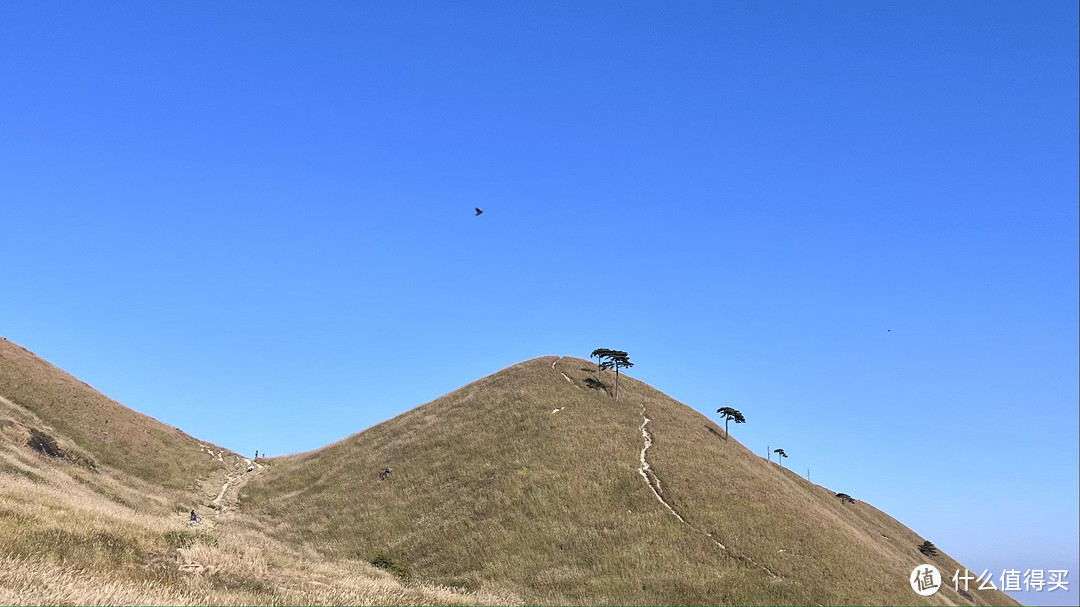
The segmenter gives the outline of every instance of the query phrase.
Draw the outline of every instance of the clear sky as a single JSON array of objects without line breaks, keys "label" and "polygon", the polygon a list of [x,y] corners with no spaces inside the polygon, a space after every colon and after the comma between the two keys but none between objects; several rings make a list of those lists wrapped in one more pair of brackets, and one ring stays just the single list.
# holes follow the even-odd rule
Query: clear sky
[{"label": "clear sky", "polygon": [[1028,603],[1076,603],[1078,565],[1078,7],[1074,2],[707,2],[84,3],[0,2],[0,332],[136,410],[242,453],[294,454],[338,440],[516,362],[548,354],[586,356],[597,346],[628,350],[640,378],[715,419],[718,406],[736,406],[749,420],[731,432],[752,450],[785,447],[791,468],[884,510],[977,570],[1069,569],[1070,591],[1017,597]]}]

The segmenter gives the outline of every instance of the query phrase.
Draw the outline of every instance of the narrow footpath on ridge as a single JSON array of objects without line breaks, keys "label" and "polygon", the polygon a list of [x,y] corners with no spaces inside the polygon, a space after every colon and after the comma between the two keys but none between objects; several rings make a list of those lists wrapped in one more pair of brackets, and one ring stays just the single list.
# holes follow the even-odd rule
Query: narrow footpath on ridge
[{"label": "narrow footpath on ridge", "polygon": [[647,424],[651,421],[647,416],[644,404],[640,414],[643,420],[640,429],[644,444],[639,456],[640,466],[638,470],[655,497],[668,511],[682,523],[692,530],[705,536],[714,544],[731,556],[760,569],[777,579],[782,579],[776,572],[757,562],[748,556],[728,547],[709,533],[688,522],[680,513],[665,500],[659,479],[648,463],[646,455],[653,442],[652,436],[647,429]]},{"label": "narrow footpath on ridge", "polygon": [[[638,471],[655,497],[669,513],[690,529],[706,537],[714,544],[730,556],[762,570],[777,580],[782,579],[780,575],[769,568],[757,562],[748,556],[728,547],[712,535],[691,523],[670,504],[664,498],[660,479],[652,469],[647,459],[647,452],[653,444],[653,438],[648,429],[648,425],[651,420],[646,416],[646,407],[642,405],[641,414],[642,422],[639,428],[643,439],[643,447],[640,453]],[[561,357],[559,357],[552,362],[551,369],[559,373],[567,382],[574,383],[570,377],[555,368]],[[552,413],[561,411],[566,407],[557,407]]]}]

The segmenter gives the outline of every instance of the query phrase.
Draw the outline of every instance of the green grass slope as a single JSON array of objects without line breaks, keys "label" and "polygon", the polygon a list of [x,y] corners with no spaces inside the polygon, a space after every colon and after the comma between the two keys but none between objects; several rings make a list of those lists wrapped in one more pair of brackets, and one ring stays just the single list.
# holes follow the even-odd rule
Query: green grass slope
[{"label": "green grass slope", "polygon": [[85,467],[108,466],[153,484],[176,489],[191,488],[196,481],[224,468],[226,463],[215,455],[220,452],[229,465],[235,464],[235,454],[198,440],[177,429],[128,408],[99,393],[88,385],[9,340],[0,337],[0,399],[0,438],[24,443],[36,432],[57,442],[65,458]]},{"label": "green grass slope", "polygon": [[[918,535],[866,503],[841,505],[832,493],[752,454],[710,420],[647,385],[623,376],[620,402],[595,383],[596,366],[582,359],[546,357],[517,364],[365,431],[314,452],[275,459],[269,469],[241,492],[245,514],[266,520],[278,538],[305,544],[330,557],[377,561],[410,579],[471,589],[507,589],[530,602],[610,604],[1017,604],[1003,593],[973,592],[965,597],[948,588],[927,599],[912,593],[907,577],[915,566],[928,560],[948,575],[960,565],[946,555],[927,558],[917,551]],[[651,444],[645,454],[651,474],[641,473],[644,419]],[[382,481],[379,470],[393,468],[392,476]],[[615,374],[605,370],[603,380],[610,387]]]}]

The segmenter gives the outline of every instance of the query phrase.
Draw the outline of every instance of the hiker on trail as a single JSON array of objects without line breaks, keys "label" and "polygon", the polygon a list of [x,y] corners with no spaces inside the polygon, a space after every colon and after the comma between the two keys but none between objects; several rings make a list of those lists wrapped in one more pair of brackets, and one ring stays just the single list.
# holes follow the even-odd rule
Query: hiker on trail
[{"label": "hiker on trail", "polygon": [[247,468],[247,472],[251,473],[254,469],[254,467],[253,465],[249,465]]},{"label": "hiker on trail", "polygon": [[190,521],[193,522],[197,522],[198,520],[198,516],[196,513],[194,509],[192,509],[190,513]]},{"label": "hiker on trail", "polygon": [[257,449],[255,452],[255,459],[258,459],[259,453]]}]

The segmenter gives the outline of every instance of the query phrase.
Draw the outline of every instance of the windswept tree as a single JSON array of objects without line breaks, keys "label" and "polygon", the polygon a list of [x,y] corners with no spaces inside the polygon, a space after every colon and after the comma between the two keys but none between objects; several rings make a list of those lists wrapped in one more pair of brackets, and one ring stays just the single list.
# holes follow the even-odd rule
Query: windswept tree
[{"label": "windswept tree", "polygon": [[855,501],[851,496],[845,493],[836,493],[836,497],[839,498],[842,504],[847,503],[854,503]]},{"label": "windswept tree", "polygon": [[778,461],[783,468],[782,459],[788,457],[783,448],[779,448],[772,451],[778,455]]},{"label": "windswept tree", "polygon": [[597,348],[590,354],[590,358],[594,357],[598,359],[598,370],[597,381],[601,381],[600,372],[601,374],[602,369],[608,368],[609,369],[615,365],[609,360],[611,356],[616,351],[605,348]]},{"label": "windswept tree", "polygon": [[629,360],[627,352],[603,348],[597,348],[590,354],[590,358],[596,357],[598,360],[598,369],[597,380],[599,383],[602,370],[614,368],[616,372],[615,393],[616,401],[619,397],[619,372],[621,368],[629,368],[635,365]]},{"label": "windswept tree", "polygon": [[610,354],[610,360],[613,364],[616,372],[616,400],[619,400],[619,369],[633,367],[634,365],[628,358],[628,354],[624,351],[615,351]]},{"label": "windswept tree", "polygon": [[731,407],[722,407],[716,411],[724,417],[725,425],[725,440],[728,436],[728,422],[733,420],[737,423],[745,423],[745,418],[741,412]]},{"label": "windswept tree", "polygon": [[937,556],[938,552],[936,548],[933,543],[926,539],[922,544],[918,546],[919,551],[923,554],[927,556]]}]

